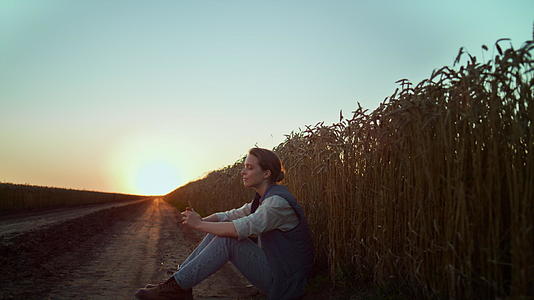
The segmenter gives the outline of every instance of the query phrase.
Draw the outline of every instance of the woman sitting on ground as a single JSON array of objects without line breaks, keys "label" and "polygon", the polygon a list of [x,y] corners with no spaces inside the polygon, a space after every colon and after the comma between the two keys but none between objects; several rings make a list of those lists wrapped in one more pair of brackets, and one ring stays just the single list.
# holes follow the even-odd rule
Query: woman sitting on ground
[{"label": "woman sitting on ground", "polygon": [[303,210],[294,197],[285,186],[275,184],[284,178],[280,160],[274,152],[260,148],[251,148],[246,158],[242,174],[244,186],[252,188],[256,191],[254,199],[240,208],[218,213],[202,218],[193,210],[187,209],[183,213],[183,224],[207,234],[196,248],[167,281],[138,290],[135,295],[139,299],[192,299],[192,288],[219,269],[229,260],[255,286],[267,295],[269,300],[289,300],[302,298],[305,285],[313,264],[313,246],[307,221]]}]

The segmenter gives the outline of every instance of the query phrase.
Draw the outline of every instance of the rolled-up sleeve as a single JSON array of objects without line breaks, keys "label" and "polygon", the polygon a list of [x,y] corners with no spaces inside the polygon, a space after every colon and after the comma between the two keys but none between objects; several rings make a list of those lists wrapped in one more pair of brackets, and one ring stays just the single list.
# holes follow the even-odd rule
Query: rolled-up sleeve
[{"label": "rolled-up sleeve", "polygon": [[294,228],[298,223],[298,218],[293,209],[284,198],[276,195],[266,198],[254,213],[237,219],[232,220],[237,232],[239,241],[252,235],[256,235],[275,229],[288,230]]},{"label": "rolled-up sleeve", "polygon": [[219,222],[225,222],[230,221],[244,217],[250,214],[251,208],[251,203],[246,203],[241,207],[236,209],[232,209],[224,212],[220,212],[216,213],[217,216],[219,220]]}]

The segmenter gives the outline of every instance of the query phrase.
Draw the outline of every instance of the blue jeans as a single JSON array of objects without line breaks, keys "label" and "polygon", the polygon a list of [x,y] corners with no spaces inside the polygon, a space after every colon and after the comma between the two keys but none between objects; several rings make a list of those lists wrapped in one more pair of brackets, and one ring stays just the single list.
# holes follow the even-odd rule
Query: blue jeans
[{"label": "blue jeans", "polygon": [[263,250],[258,245],[248,238],[241,240],[234,238],[217,236],[212,234],[206,234],[202,241],[180,266],[179,270],[173,275],[175,279],[182,288],[186,289],[191,288],[199,283],[221,268],[226,262],[230,261],[252,284],[263,292],[267,294],[272,282],[272,273]]}]

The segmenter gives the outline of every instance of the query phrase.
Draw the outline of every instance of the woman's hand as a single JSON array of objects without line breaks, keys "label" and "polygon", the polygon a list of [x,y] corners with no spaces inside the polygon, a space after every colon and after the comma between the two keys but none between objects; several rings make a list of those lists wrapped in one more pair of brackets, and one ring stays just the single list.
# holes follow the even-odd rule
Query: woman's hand
[{"label": "woman's hand", "polygon": [[191,208],[187,207],[185,211],[181,213],[182,217],[182,224],[183,224],[194,229],[198,228],[202,221],[200,215]]}]

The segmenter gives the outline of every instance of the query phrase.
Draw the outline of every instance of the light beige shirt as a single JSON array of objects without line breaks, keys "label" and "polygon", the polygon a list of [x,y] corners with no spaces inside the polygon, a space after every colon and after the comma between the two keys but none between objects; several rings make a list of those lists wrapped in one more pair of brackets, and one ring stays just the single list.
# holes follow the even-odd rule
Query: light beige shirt
[{"label": "light beige shirt", "polygon": [[294,210],[285,199],[277,195],[275,195],[265,198],[253,214],[251,214],[251,202],[247,203],[239,208],[217,213],[216,214],[220,222],[232,221],[236,229],[239,240],[252,236],[256,236],[264,232],[276,229],[287,231],[292,229],[298,225],[299,220]]}]

